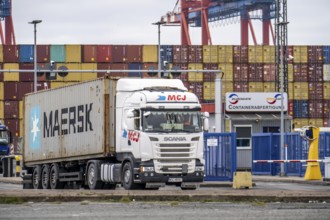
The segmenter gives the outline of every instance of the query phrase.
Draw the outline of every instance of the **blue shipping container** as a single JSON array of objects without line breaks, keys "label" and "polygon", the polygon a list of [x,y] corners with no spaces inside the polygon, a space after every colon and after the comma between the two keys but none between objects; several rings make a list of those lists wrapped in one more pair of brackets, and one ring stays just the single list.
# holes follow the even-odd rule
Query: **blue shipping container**
[{"label": "blue shipping container", "polygon": [[60,62],[64,63],[66,59],[66,53],[65,46],[63,45],[51,45],[50,50],[50,59],[51,61]]},{"label": "blue shipping container", "polygon": [[161,58],[161,62],[163,65],[164,61],[167,61],[169,63],[173,63],[173,46],[169,45],[161,45],[161,53],[160,51]]},{"label": "blue shipping container", "polygon": [[309,104],[307,100],[294,100],[293,105],[294,118],[308,118],[309,116]]},{"label": "blue shipping container", "polygon": [[330,46],[323,46],[323,62],[326,63],[330,63]]},{"label": "blue shipping container", "polygon": [[142,69],[142,65],[139,63],[129,63],[128,66],[128,70],[138,70],[135,72],[136,71],[132,72],[129,72],[128,75],[130,77],[142,77],[143,74],[141,72],[137,71]]},{"label": "blue shipping container", "polygon": [[34,45],[20,45],[19,48],[19,62],[23,63],[30,62],[34,62]]}]

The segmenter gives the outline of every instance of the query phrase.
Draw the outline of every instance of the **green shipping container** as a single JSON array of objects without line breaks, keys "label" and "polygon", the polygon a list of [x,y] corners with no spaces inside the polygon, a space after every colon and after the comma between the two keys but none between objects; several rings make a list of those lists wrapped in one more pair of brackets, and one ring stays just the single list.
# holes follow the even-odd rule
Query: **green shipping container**
[{"label": "green shipping container", "polygon": [[65,46],[63,45],[51,45],[50,52],[50,59],[51,61],[60,62],[65,62],[66,58],[66,53]]}]

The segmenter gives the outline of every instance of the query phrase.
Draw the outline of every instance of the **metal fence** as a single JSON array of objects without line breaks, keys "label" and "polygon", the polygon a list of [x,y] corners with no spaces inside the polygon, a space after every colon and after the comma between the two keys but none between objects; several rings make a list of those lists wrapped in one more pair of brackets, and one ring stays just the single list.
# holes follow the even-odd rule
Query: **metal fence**
[{"label": "metal fence", "polygon": [[204,133],[204,147],[205,169],[205,181],[233,181],[233,174],[236,170],[236,133]]},{"label": "metal fence", "polygon": [[[252,135],[252,160],[279,160],[284,158],[280,158],[280,133],[258,133]],[[308,159],[309,142],[305,140],[301,137],[299,133],[284,133],[284,143],[287,147],[287,160],[304,160]],[[280,174],[280,163],[252,163],[252,173],[256,175],[276,175]],[[319,139],[319,159],[323,159],[326,157],[330,157],[330,132],[321,132]],[[304,176],[306,169],[306,163],[285,163],[285,174],[289,176]],[[324,165],[322,162],[320,165],[322,174],[324,174]],[[316,159],[315,157],[310,159]]]}]

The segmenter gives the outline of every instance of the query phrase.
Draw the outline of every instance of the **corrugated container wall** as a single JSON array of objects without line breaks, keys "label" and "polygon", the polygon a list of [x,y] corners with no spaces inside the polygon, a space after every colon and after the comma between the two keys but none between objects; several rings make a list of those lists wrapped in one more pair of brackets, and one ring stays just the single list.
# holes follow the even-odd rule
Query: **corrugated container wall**
[{"label": "corrugated container wall", "polygon": [[323,46],[323,63],[330,63],[330,46]]},{"label": "corrugated container wall", "polygon": [[[203,72],[188,72],[188,81],[193,82],[203,82]],[[188,70],[203,70],[203,64],[201,63],[189,63],[188,66]]]},{"label": "corrugated container wall", "polygon": [[173,63],[176,64],[184,63],[188,63],[188,46],[184,45],[177,45],[173,46]]},{"label": "corrugated container wall", "polygon": [[142,61],[145,63],[151,63],[155,62],[154,63],[158,62],[158,46],[156,45],[144,45],[143,48],[143,57]]},{"label": "corrugated container wall", "polygon": [[231,45],[228,45],[224,46],[218,46],[218,62],[221,63],[232,63],[233,61],[233,46]]},{"label": "corrugated container wall", "polygon": [[31,72],[20,72],[19,75],[19,81],[26,82],[35,80],[34,79],[34,73],[33,68],[34,70],[34,64],[32,63],[20,63],[19,65],[19,69],[22,70],[31,70]]},{"label": "corrugated container wall", "polygon": [[203,62],[206,63],[218,63],[218,46],[212,45],[203,45]]},{"label": "corrugated container wall", "polygon": [[236,63],[248,63],[248,46],[243,46],[243,45],[241,46],[233,46],[233,62]]},{"label": "corrugated container wall", "polygon": [[97,61],[97,46],[95,45],[83,45],[82,48],[82,62],[88,63],[92,63]]},{"label": "corrugated container wall", "polygon": [[173,46],[171,45],[161,45],[161,52],[160,50],[161,58],[161,63],[164,63],[162,62],[167,61],[169,63],[173,63]]},{"label": "corrugated container wall", "polygon": [[50,61],[50,45],[37,45],[37,62],[44,63],[49,63]]},{"label": "corrugated container wall", "polygon": [[142,55],[143,49],[142,45],[128,45],[127,48],[126,54],[127,56],[127,60],[125,60],[129,63],[141,63],[142,61]]},{"label": "corrugated container wall", "polygon": [[68,63],[80,63],[81,61],[81,46],[79,45],[65,45],[66,61]]},{"label": "corrugated container wall", "polygon": [[[203,72],[203,81],[206,82],[214,82],[216,77],[216,73],[208,72]],[[218,64],[205,64],[204,62],[203,66],[203,70],[218,70],[219,68]],[[221,77],[221,74],[220,75]]]},{"label": "corrugated container wall", "polygon": [[19,48],[19,62],[34,62],[34,45],[20,45]]},{"label": "corrugated container wall", "polygon": [[96,51],[97,57],[97,62],[100,63],[108,63],[112,61],[112,56],[111,51],[112,51],[111,47],[113,46],[109,45],[97,45],[97,53]]},{"label": "corrugated container wall", "polygon": [[203,61],[203,47],[199,45],[192,45],[188,47],[188,63],[202,63]]},{"label": "corrugated container wall", "polygon": [[249,63],[262,63],[263,61],[263,46],[262,46],[256,45],[258,46],[248,46],[248,59]]},{"label": "corrugated container wall", "polygon": [[112,48],[112,62],[117,63],[122,63],[127,61],[126,53],[127,47],[124,45],[114,45]]},{"label": "corrugated container wall", "polygon": [[3,45],[3,62],[8,63],[18,63],[19,61],[19,46],[17,45]]},{"label": "corrugated container wall", "polygon": [[326,81],[330,81],[330,64],[324,64],[323,67],[323,80]]},{"label": "corrugated container wall", "polygon": [[[4,72],[4,79],[2,80],[7,81],[19,81],[19,72]],[[17,63],[4,63],[3,68],[7,70],[18,70],[19,68],[19,64]]]},{"label": "corrugated container wall", "polygon": [[66,61],[66,53],[65,46],[63,45],[51,45],[50,48],[50,59],[51,61],[60,62],[62,63]]}]

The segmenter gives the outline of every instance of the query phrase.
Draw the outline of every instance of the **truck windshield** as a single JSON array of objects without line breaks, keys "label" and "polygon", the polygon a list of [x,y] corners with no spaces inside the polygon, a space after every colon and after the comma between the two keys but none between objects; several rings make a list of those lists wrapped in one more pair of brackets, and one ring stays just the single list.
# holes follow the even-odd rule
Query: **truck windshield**
[{"label": "truck windshield", "polygon": [[159,110],[155,111],[154,110],[150,111],[142,111],[142,126],[144,132],[163,132],[167,133],[172,132],[187,132],[185,133],[201,132],[202,128],[201,115],[199,111],[179,110]]},{"label": "truck windshield", "polygon": [[5,130],[0,130],[0,144],[7,144],[9,143],[8,139],[9,140],[8,132]]}]

